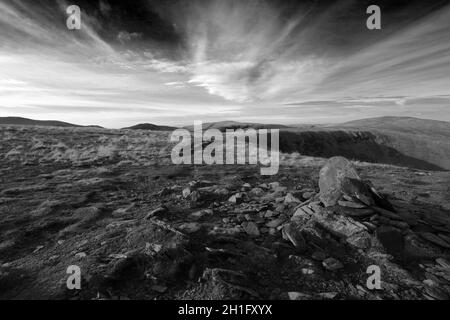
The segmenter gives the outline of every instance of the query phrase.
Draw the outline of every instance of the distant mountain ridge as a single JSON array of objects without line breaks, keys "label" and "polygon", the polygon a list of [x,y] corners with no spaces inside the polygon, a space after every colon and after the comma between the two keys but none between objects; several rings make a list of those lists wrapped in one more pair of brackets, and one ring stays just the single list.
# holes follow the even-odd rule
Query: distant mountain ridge
[{"label": "distant mountain ridge", "polygon": [[40,126],[63,127],[92,127],[103,128],[100,126],[93,125],[87,126],[83,126],[65,122],[54,120],[37,120],[20,117],[0,117],[0,125],[13,125],[36,126]]},{"label": "distant mountain ridge", "polygon": [[136,130],[143,130],[162,131],[172,131],[178,129],[175,127],[167,126],[161,125],[163,126],[147,123],[141,123],[143,124],[139,124],[129,127],[123,128],[121,129]]},{"label": "distant mountain ridge", "polygon": [[[261,129],[285,129],[289,128],[288,126],[276,124],[249,123],[245,122],[229,121],[221,121],[217,122],[202,123],[202,130],[215,129],[219,129],[220,131],[224,131],[227,129],[233,130],[242,129],[247,129],[251,128],[256,130]],[[193,131],[194,126],[186,126],[183,128]]]},{"label": "distant mountain ridge", "polygon": [[408,133],[432,135],[436,135],[448,138],[450,141],[450,123],[445,121],[422,119],[411,117],[378,117],[376,118],[371,118],[352,121],[337,125],[339,127],[367,128],[381,130],[387,130]]}]

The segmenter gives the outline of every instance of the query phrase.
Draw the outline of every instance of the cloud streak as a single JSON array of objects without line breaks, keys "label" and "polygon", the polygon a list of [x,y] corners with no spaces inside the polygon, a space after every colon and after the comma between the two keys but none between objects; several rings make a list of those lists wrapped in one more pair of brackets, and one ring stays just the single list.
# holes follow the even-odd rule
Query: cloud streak
[{"label": "cloud streak", "polygon": [[0,4],[0,115],[17,115],[38,118],[54,118],[86,124],[96,123],[107,126],[120,127],[146,121],[173,124],[185,124],[193,120],[216,121],[229,116],[236,120],[266,122],[336,122],[371,116],[392,115],[419,116],[450,121],[449,105],[450,61],[450,7],[444,4],[426,10],[423,3],[411,0],[411,8],[389,7],[383,12],[383,30],[373,32],[365,28],[365,1],[343,1],[327,4],[311,1],[215,0],[207,1],[133,1],[129,5],[136,10],[120,10],[126,5],[104,0],[93,4],[80,0],[83,22],[81,31],[70,31],[65,28],[65,1],[18,1],[4,0]]}]

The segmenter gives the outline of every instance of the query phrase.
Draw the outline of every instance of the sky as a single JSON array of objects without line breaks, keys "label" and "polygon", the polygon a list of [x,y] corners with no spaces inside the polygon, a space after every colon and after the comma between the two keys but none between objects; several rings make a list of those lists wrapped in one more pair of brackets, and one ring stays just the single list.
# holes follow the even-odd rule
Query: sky
[{"label": "sky", "polygon": [[[190,125],[195,121],[206,122],[228,120],[265,123],[295,124],[308,123],[334,123],[379,116],[405,116],[450,121],[450,1],[388,0],[297,1],[291,0],[152,0],[75,0],[71,2],[52,0],[0,0],[0,116],[19,116],[43,120],[59,120],[85,125],[98,125],[117,128],[143,123],[175,125]],[[370,30],[366,27],[367,7],[376,3],[381,9],[381,30]],[[81,8],[81,30],[70,30],[66,27],[67,7],[75,4]]]}]

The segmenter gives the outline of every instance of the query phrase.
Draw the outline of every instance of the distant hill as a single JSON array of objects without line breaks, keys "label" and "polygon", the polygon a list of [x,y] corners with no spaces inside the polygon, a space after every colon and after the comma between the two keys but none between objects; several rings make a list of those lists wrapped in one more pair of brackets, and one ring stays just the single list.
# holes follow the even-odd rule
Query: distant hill
[{"label": "distant hill", "polygon": [[[203,130],[212,129],[219,129],[220,131],[224,131],[227,129],[233,130],[240,129],[247,129],[252,128],[256,130],[261,129],[286,129],[290,127],[282,125],[276,124],[268,124],[254,123],[250,123],[231,121],[221,121],[217,122],[203,123],[202,126]],[[185,128],[191,131],[195,128],[192,126],[186,126]]]},{"label": "distant hill", "polygon": [[0,117],[0,125],[15,125],[38,126],[42,126],[65,127],[97,127],[102,128],[99,126],[83,126],[69,123],[60,121],[50,120],[35,120],[26,118],[18,117]]},{"label": "distant hill", "polygon": [[162,131],[172,131],[177,129],[176,127],[166,126],[161,126],[148,123],[142,123],[144,124],[140,124],[122,129],[137,130],[143,130]]},{"label": "distant hill", "polygon": [[376,118],[371,118],[352,121],[338,125],[338,127],[348,127],[365,129],[370,128],[370,129],[385,130],[414,134],[421,134],[437,136],[441,136],[450,140],[450,122],[415,118],[413,117],[378,117]]}]

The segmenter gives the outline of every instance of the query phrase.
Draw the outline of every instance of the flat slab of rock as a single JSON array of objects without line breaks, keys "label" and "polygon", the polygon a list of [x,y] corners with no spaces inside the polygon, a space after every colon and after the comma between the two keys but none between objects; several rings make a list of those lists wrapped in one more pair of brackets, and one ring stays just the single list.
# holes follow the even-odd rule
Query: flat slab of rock
[{"label": "flat slab of rock", "polygon": [[351,208],[358,209],[362,209],[367,207],[366,205],[358,203],[351,201],[338,201],[338,204],[341,206]]},{"label": "flat slab of rock", "polygon": [[323,261],[322,264],[327,270],[334,271],[344,268],[341,262],[334,258],[328,258]]},{"label": "flat slab of rock", "polygon": [[191,223],[185,223],[181,225],[178,227],[181,231],[189,234],[194,233],[201,229],[201,225],[199,223],[193,222]]},{"label": "flat slab of rock", "polygon": [[276,228],[282,224],[283,224],[284,220],[282,219],[276,219],[269,221],[266,225],[267,227],[272,228]]},{"label": "flat slab of rock", "polygon": [[290,224],[283,227],[282,231],[282,235],[284,239],[290,241],[296,248],[300,249],[304,249],[306,244],[304,239],[295,224]]}]

